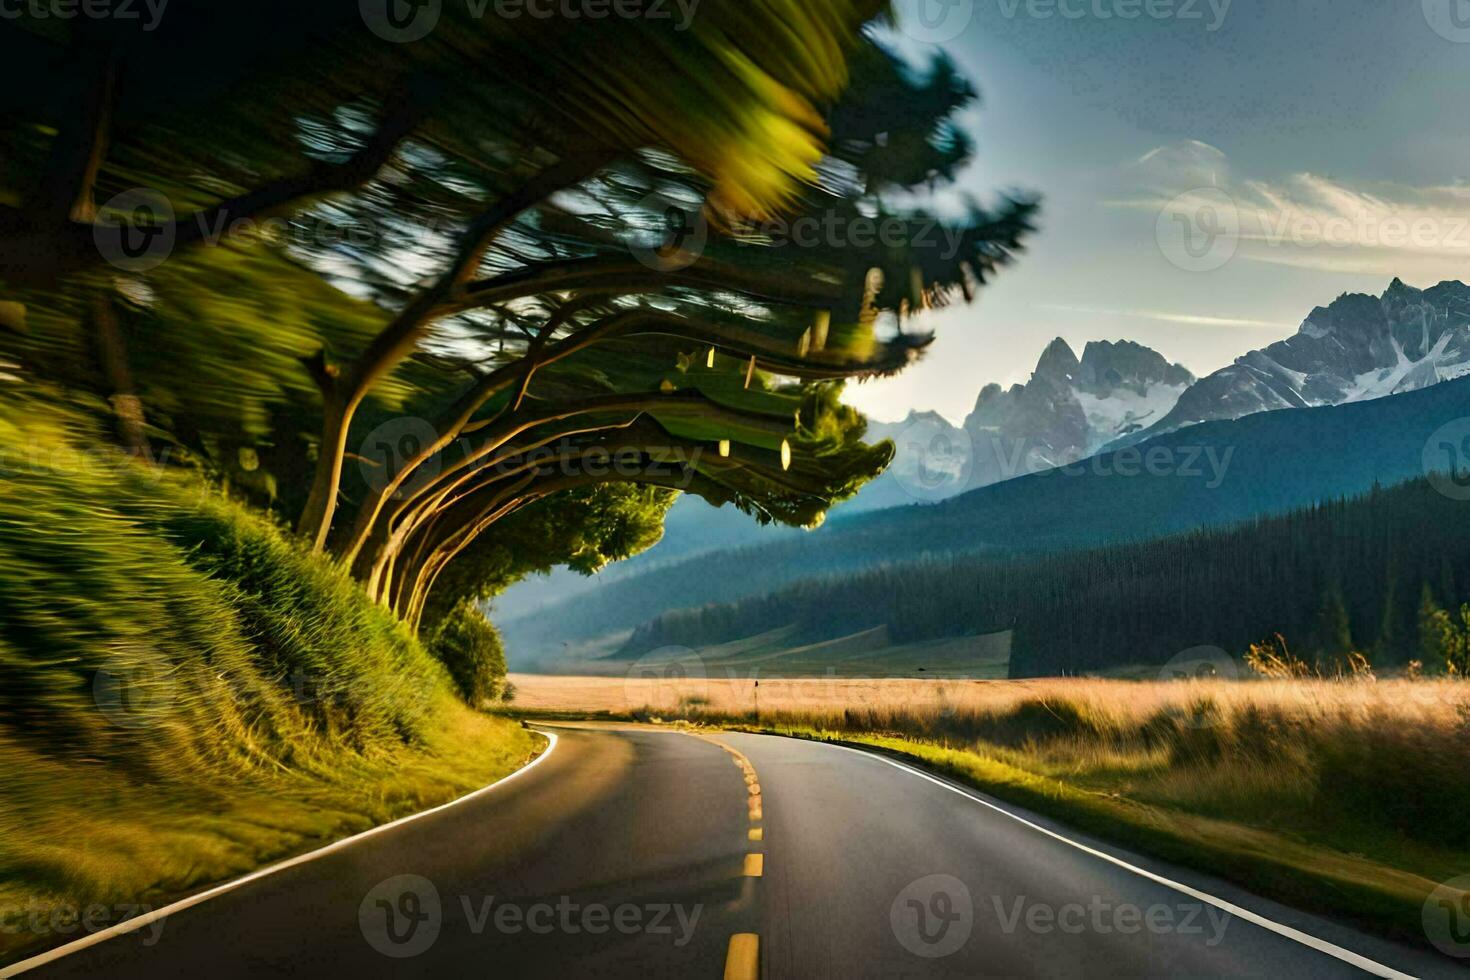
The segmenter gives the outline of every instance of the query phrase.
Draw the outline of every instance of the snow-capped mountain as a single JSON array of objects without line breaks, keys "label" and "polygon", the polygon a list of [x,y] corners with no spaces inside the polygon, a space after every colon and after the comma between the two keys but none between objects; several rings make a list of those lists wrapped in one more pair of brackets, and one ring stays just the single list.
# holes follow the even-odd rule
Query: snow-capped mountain
[{"label": "snow-capped mountain", "polygon": [[1198,381],[1180,396],[1173,409],[1129,442],[1207,420],[1228,419],[1279,408],[1321,406],[1376,398],[1421,388],[1470,373],[1470,286],[1450,280],[1427,289],[1412,288],[1396,278],[1380,298],[1364,294],[1344,294],[1330,305],[1313,310],[1294,336],[1238,358],[1234,363]]},{"label": "snow-capped mountain", "polygon": [[1087,343],[1080,359],[1060,337],[1046,347],[1029,382],[1004,389],[998,384],[985,385],[964,425],[958,428],[934,412],[914,412],[901,422],[870,425],[869,440],[893,439],[898,452],[888,472],[845,507],[863,509],[942,499],[964,491],[1085,458],[1108,443],[1136,432],[1166,416],[1195,379],[1190,372],[1146,347],[1128,341]]}]

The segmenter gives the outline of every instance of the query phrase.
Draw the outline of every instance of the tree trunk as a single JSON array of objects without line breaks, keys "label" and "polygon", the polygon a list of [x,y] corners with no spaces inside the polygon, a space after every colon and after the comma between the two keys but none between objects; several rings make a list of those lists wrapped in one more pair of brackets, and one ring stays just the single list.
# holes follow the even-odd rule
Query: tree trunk
[{"label": "tree trunk", "polygon": [[359,399],[344,399],[334,384],[323,384],[323,418],[321,439],[312,487],[298,524],[298,532],[310,541],[314,552],[323,551],[335,511],[352,415]]},{"label": "tree trunk", "polygon": [[148,447],[144,433],[144,419],[141,401],[136,392],[128,360],[126,341],[123,337],[110,293],[99,287],[92,296],[92,318],[97,354],[109,400],[112,406],[116,433],[122,447],[133,456],[147,456]]}]

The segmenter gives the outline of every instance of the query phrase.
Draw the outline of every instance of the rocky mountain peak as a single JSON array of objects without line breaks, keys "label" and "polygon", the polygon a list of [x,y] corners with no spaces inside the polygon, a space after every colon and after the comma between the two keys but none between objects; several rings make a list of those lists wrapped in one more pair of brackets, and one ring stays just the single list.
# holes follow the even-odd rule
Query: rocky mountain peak
[{"label": "rocky mountain peak", "polygon": [[1232,364],[1190,386],[1167,415],[1139,434],[1145,437],[1203,421],[1232,418],[1278,408],[1331,405],[1386,396],[1423,387],[1470,373],[1470,287],[1452,280],[1421,290],[1395,277],[1381,296],[1345,292],[1328,305],[1312,310],[1295,335],[1244,355]]},{"label": "rocky mountain peak", "polygon": [[1064,339],[1058,337],[1051,342],[1042,353],[1033,376],[1063,382],[1073,380],[1081,370],[1081,364],[1074,352]]},{"label": "rocky mountain peak", "polygon": [[1081,359],[1078,380],[1082,386],[1104,393],[1118,387],[1126,385],[1136,389],[1155,384],[1183,387],[1193,383],[1196,378],[1181,365],[1171,364],[1159,353],[1138,343],[1123,340],[1118,342],[1092,341],[1086,345]]}]

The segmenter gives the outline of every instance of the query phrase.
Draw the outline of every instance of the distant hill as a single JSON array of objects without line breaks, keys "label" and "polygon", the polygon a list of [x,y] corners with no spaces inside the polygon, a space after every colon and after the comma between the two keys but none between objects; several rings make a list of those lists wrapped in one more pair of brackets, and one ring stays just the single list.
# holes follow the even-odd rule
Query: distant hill
[{"label": "distant hill", "polygon": [[1439,605],[1456,609],[1470,591],[1470,530],[1465,501],[1446,496],[1423,477],[1394,488],[1220,529],[1189,532],[1151,541],[1020,558],[938,556],[791,584],[773,594],[665,613],[638,628],[618,654],[625,659],[673,645],[704,650],[781,628],[787,647],[811,647],[861,631],[881,630],[893,648],[908,649],[1003,628],[1011,630],[1010,677],[1025,677],[1100,671],[1139,665],[1173,666],[1190,674],[1206,664],[1230,674],[1248,645],[1281,633],[1297,657],[1327,663],[1358,650],[1382,668],[1425,655],[1418,613],[1425,592]]},{"label": "distant hill", "polygon": [[1389,485],[1424,473],[1426,440],[1447,422],[1470,417],[1470,378],[1390,397],[1325,408],[1284,410],[1193,426],[1063,468],[1003,482],[937,504],[899,508],[834,520],[820,530],[763,545],[709,553],[619,581],[504,624],[512,657],[522,666],[574,639],[630,629],[668,610],[770,592],[790,582],[936,554],[1056,551],[1146,538],[1224,524],[1364,492],[1377,482]]}]

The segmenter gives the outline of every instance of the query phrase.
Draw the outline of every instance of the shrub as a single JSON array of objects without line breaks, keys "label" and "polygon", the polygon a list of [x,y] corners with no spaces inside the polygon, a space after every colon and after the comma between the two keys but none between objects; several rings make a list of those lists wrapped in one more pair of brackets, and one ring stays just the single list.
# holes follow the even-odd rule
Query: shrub
[{"label": "shrub", "polygon": [[500,635],[474,602],[466,600],[456,605],[432,630],[428,643],[430,651],[445,665],[464,699],[473,706],[502,697],[506,690],[506,667]]}]

